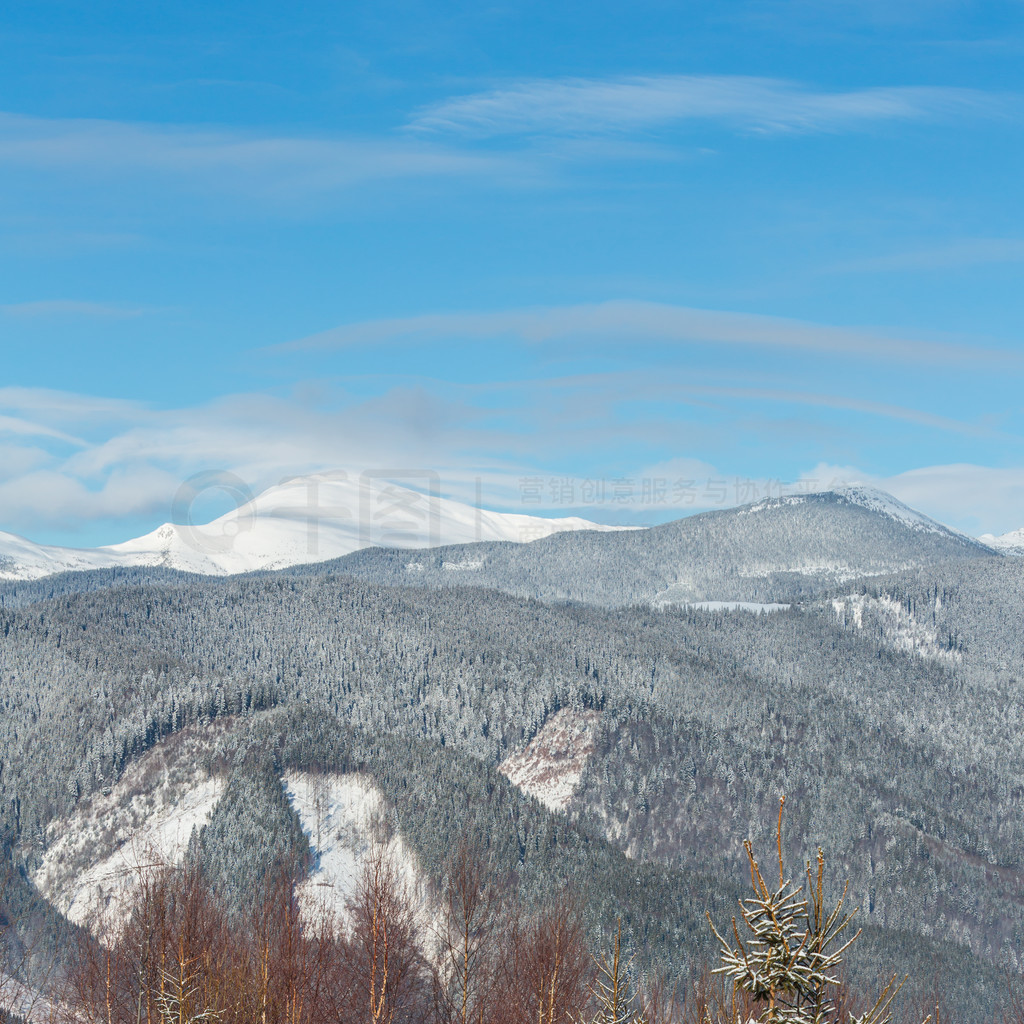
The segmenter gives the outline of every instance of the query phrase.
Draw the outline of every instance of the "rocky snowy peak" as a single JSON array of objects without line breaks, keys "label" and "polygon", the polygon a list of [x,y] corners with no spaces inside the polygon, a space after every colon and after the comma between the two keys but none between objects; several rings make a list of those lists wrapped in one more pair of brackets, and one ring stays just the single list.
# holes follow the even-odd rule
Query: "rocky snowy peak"
[{"label": "rocky snowy peak", "polygon": [[979,543],[970,538],[942,524],[905,504],[883,490],[863,485],[845,485],[823,490],[766,499],[739,510],[745,514],[803,504],[842,503],[857,506],[887,518],[900,525],[921,533],[945,534],[962,537],[971,543]]},{"label": "rocky snowy peak", "polygon": [[866,486],[853,485],[837,487],[830,492],[849,502],[885,516],[911,529],[923,532],[938,533],[952,533],[956,532],[905,504],[887,492]]},{"label": "rocky snowy peak", "polygon": [[481,541],[527,542],[565,531],[616,529],[577,518],[548,519],[524,514],[492,512],[439,496],[429,474],[413,481],[423,490],[370,474],[335,472],[294,478],[267,490],[235,510],[204,525],[165,524],[145,536],[106,547],[79,550],[38,545],[10,534],[0,533],[0,579],[33,579],[66,571],[131,566],[160,567],[211,575],[229,575],[328,560],[368,547],[422,548]]},{"label": "rocky snowy peak", "polygon": [[978,539],[989,547],[1008,555],[1020,557],[1024,557],[1024,527],[999,536],[988,534],[982,536]]}]

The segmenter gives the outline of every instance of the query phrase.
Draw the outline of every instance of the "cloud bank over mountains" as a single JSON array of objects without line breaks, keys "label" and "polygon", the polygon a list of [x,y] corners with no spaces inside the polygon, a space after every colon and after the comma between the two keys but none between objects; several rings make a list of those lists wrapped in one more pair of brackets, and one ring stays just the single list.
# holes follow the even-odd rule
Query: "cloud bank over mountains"
[{"label": "cloud bank over mountains", "polygon": [[[304,396],[238,395],[195,408],[157,409],[135,403],[63,393],[0,389],[0,528],[41,541],[63,536],[69,544],[120,540],[128,530],[167,521],[184,483],[196,473],[222,470],[257,492],[297,473],[326,470],[369,471],[400,481],[418,473],[434,473],[442,493],[467,504],[536,515],[582,514],[598,522],[647,524],[710,508],[733,506],[766,497],[856,483],[874,485],[932,516],[971,533],[1002,533],[1018,527],[1024,502],[1024,470],[972,464],[920,466],[892,475],[873,474],[857,466],[823,462],[806,466],[789,478],[745,472],[735,450],[716,461],[685,453],[659,463],[640,458],[647,427],[640,427],[638,445],[612,474],[578,472],[579,449],[599,442],[602,429],[609,444],[621,432],[614,423],[595,418],[588,438],[558,437],[559,410],[549,410],[546,418],[527,406],[524,418],[531,428],[511,422],[507,393],[504,408],[485,409],[495,394],[478,395],[475,407],[457,394],[398,387],[367,400],[311,408]],[[776,400],[790,406],[802,396],[780,395]],[[597,394],[591,379],[585,393]]]},{"label": "cloud bank over mountains", "polygon": [[[347,25],[352,66],[337,79],[339,52],[318,27],[290,52],[276,29],[264,39],[280,63],[228,49],[208,60],[185,36],[166,35],[166,63],[131,71],[68,57],[85,89],[58,85],[47,98],[13,60],[7,113],[0,113],[1,329],[11,340],[6,382],[0,390],[0,527],[54,543],[103,543],[162,523],[182,483],[198,472],[228,471],[258,491],[290,476],[324,470],[437,471],[451,497],[509,510],[579,513],[599,520],[648,522],[810,484],[869,482],[966,531],[1001,533],[1021,525],[1024,365],[1010,275],[1024,256],[1023,236],[1000,182],[1021,127],[1023,85],[994,57],[924,58],[907,31],[959,24],[952,6],[890,22],[864,4],[822,10],[758,4],[721,21],[680,13],[678,39],[665,41],[662,11],[587,12],[609,35],[582,64],[565,61],[562,29],[540,36],[510,12],[477,12],[446,28],[462,41],[456,57],[405,24],[406,48],[385,47],[367,26]],[[51,50],[51,25],[23,38],[27,67]],[[509,58],[478,64],[468,56],[486,38]],[[690,35],[701,40],[701,57],[677,46]],[[821,46],[825,22],[843,38]],[[895,78],[888,45],[905,57]]]}]

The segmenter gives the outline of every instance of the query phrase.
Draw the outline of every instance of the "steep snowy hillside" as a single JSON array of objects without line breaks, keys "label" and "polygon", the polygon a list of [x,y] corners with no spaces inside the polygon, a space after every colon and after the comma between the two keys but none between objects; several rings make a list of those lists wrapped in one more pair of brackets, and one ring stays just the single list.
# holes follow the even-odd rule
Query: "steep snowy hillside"
[{"label": "steep snowy hillside", "polygon": [[[69,817],[52,820],[47,830],[48,845],[30,879],[42,895],[74,923],[86,926],[103,940],[123,923],[127,899],[142,878],[149,878],[156,869],[181,865],[194,830],[206,825],[225,790],[225,778],[202,767],[220,737],[233,726],[222,719],[208,726],[190,727],[157,745],[129,768],[113,788],[84,799]],[[358,774],[320,773],[290,772],[280,780],[309,840],[313,858],[308,877],[299,886],[299,900],[314,921],[325,911],[331,919],[341,920],[369,857],[380,855],[393,866],[407,896],[415,902],[425,922],[429,919],[424,877],[415,856],[387,818],[384,797],[372,779]]]},{"label": "steep snowy hillside", "polygon": [[194,828],[204,825],[223,791],[223,779],[209,775],[200,764],[228,723],[222,720],[207,727],[189,727],[145,754],[109,791],[96,793],[80,803],[69,817],[54,819],[47,829],[48,845],[31,879],[38,890],[68,918],[102,936],[122,923],[125,898],[143,876],[156,868],[181,864]]},{"label": "steep snowy hillside", "polygon": [[147,535],[115,545],[88,550],[41,546],[10,534],[0,533],[0,579],[25,580],[75,570],[133,566],[160,567],[211,575],[237,574],[333,559],[366,547],[418,548],[483,541],[527,542],[565,531],[616,529],[577,518],[550,519],[522,514],[490,512],[363,474],[328,473],[296,478],[265,491],[251,501],[208,524],[197,526],[166,524]]},{"label": "steep snowy hillside", "polygon": [[58,573],[112,567],[120,564],[118,557],[107,553],[102,549],[89,550],[39,545],[18,536],[0,531],[0,579],[28,580]]}]

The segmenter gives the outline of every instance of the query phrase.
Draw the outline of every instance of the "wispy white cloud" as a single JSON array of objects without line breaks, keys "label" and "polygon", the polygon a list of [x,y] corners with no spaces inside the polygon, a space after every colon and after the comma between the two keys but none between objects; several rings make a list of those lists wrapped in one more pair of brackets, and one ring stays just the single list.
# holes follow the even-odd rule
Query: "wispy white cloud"
[{"label": "wispy white cloud", "polygon": [[148,310],[138,307],[129,307],[115,304],[62,299],[32,301],[10,304],[0,304],[0,314],[13,317],[36,319],[58,317],[101,319],[131,319],[145,314]]},{"label": "wispy white cloud", "polygon": [[895,86],[828,92],[785,80],[740,76],[665,75],[606,79],[546,79],[526,81],[443,101],[420,111],[409,126],[421,132],[442,132],[489,136],[517,134],[578,134],[643,131],[686,121],[717,121],[745,130],[764,132],[815,132],[848,130],[879,122],[917,120],[968,114],[975,116],[997,113],[1006,107],[1004,99],[977,90],[957,88]]},{"label": "wispy white cloud", "polygon": [[1024,262],[1024,239],[1004,238],[961,239],[927,248],[898,252],[841,263],[829,269],[834,272],[880,272],[960,269],[970,267]]},{"label": "wispy white cloud", "polygon": [[47,119],[0,113],[0,165],[70,171],[81,177],[93,175],[122,177],[142,173],[235,192],[294,196],[330,192],[370,181],[408,178],[495,175],[513,165],[511,158],[475,153],[409,137],[371,138],[298,136],[263,132],[83,119]]},{"label": "wispy white cloud", "polygon": [[157,515],[162,520],[183,477],[152,465],[133,466],[111,474],[100,481],[82,479],[63,464],[55,464],[34,467],[24,474],[0,481],[0,530],[25,534],[36,540],[39,530],[56,527],[75,532],[100,520],[112,520],[129,523],[136,517]]},{"label": "wispy white cloud", "polygon": [[1002,365],[1024,368],[1024,357],[1019,353],[977,346],[909,339],[885,332],[835,326],[785,318],[635,301],[615,301],[593,304],[494,311],[429,314],[344,325],[270,349],[279,352],[325,349],[404,342],[512,338],[535,345],[584,339],[595,342],[703,343],[801,350],[866,357],[888,362],[893,360]]},{"label": "wispy white cloud", "polygon": [[25,419],[37,423],[64,426],[75,424],[83,428],[96,424],[135,422],[141,417],[148,415],[147,407],[142,402],[49,389],[9,386],[0,388],[0,409],[10,413],[18,413]]},{"label": "wispy white cloud", "polygon": [[[100,520],[152,516],[155,525],[168,517],[174,495],[184,480],[200,470],[215,469],[236,473],[258,490],[294,473],[341,468],[352,471],[419,465],[429,468],[444,467],[452,478],[470,478],[473,445],[500,439],[498,432],[480,423],[480,413],[463,402],[404,387],[370,399],[347,402],[335,394],[313,408],[304,397],[282,398],[259,394],[230,396],[199,407],[166,409],[66,393],[0,388],[0,434],[11,438],[0,450],[9,473],[0,473],[0,530],[32,533],[44,528],[73,529]],[[68,436],[55,425],[77,422],[87,441]],[[66,441],[77,442],[72,452],[60,446]],[[501,463],[499,455],[489,460],[492,467]]]},{"label": "wispy white cloud", "polygon": [[[773,133],[838,131],[879,122],[968,115],[993,115],[1009,108],[1006,98],[967,89],[927,87],[892,87],[829,92],[782,80],[736,76],[675,75],[609,79],[536,80],[446,100],[418,112],[407,125],[410,131],[387,130],[369,136],[286,133],[264,130],[87,119],[43,118],[0,112],[0,167],[74,173],[79,183],[141,176],[195,189],[295,202],[373,182],[449,178],[519,183],[543,180],[568,160],[663,159],[671,149],[642,136],[659,128],[688,121],[720,122],[742,130]],[[508,145],[499,150],[478,145],[479,136],[541,135],[566,140],[556,156],[537,146]],[[599,135],[616,137],[601,149]]]},{"label": "wispy white cloud", "polygon": [[[315,404],[302,392],[290,397],[238,395],[193,408],[161,409],[64,393],[0,389],[0,431],[5,472],[0,473],[0,529],[37,535],[40,528],[69,529],[96,521],[144,519],[147,530],[167,518],[177,489],[195,472],[213,469],[233,472],[257,491],[295,473],[342,469],[352,472],[418,467],[439,473],[446,493],[472,502],[480,480],[486,506],[512,509],[522,505],[521,479],[538,474],[554,486],[558,464],[574,465],[578,455],[614,445],[623,472],[629,472],[630,451],[701,450],[701,428],[667,410],[683,405],[710,406],[742,436],[750,416],[779,417],[795,423],[801,409],[841,410],[886,423],[911,424],[947,434],[979,434],[979,426],[928,412],[838,394],[696,383],[661,369],[481,385],[429,384],[391,386],[365,399],[323,391]],[[728,470],[728,455],[719,467],[682,454],[673,461],[678,474],[708,483],[709,492],[591,507],[592,517],[680,512],[743,502],[768,491]],[[1000,487],[1012,495],[1012,473],[1000,479],[979,468],[980,487],[954,495],[965,484],[963,476],[898,479],[891,489],[933,515],[972,506],[981,531],[1001,524],[1011,500],[1002,496],[991,511],[986,504]],[[734,443],[712,425],[717,450]],[[816,414],[808,414],[802,428],[813,431]],[[721,478],[731,481],[727,495],[721,493]],[[628,418],[619,414],[625,404],[634,409]],[[850,429],[859,437],[865,419]],[[579,508],[588,508],[581,486]]]},{"label": "wispy white cloud", "polygon": [[826,394],[786,389],[722,387],[684,387],[682,392],[700,396],[730,398],[777,403],[781,405],[807,406],[849,411],[884,419],[900,421],[947,432],[977,437],[990,437],[995,436],[991,428],[908,407],[835,394]]},{"label": "wispy white cloud", "polygon": [[[932,430],[972,437],[1021,441],[1016,436],[1000,434],[988,424],[971,422],[911,407],[854,396],[796,388],[762,387],[695,383],[694,373],[668,365],[646,370],[618,371],[467,386],[465,390],[484,396],[518,391],[516,402],[531,415],[555,421],[558,417],[589,433],[620,403],[668,405],[691,405],[728,411],[738,418],[755,403],[769,407],[814,408],[853,412],[867,417],[916,425]],[[639,411],[630,424],[615,421],[614,432],[621,436],[632,431],[642,439],[655,425]],[[552,399],[555,395],[562,404],[562,413]]]},{"label": "wispy white cloud", "polygon": [[45,438],[60,441],[82,447],[86,445],[85,441],[43,424],[17,417],[0,414],[0,435]]},{"label": "wispy white cloud", "polygon": [[[24,438],[9,439],[0,437],[0,480],[14,480],[22,478],[28,473],[49,463],[52,458],[50,453],[40,446],[26,442]],[[0,532],[4,529],[3,521],[0,521]]]}]

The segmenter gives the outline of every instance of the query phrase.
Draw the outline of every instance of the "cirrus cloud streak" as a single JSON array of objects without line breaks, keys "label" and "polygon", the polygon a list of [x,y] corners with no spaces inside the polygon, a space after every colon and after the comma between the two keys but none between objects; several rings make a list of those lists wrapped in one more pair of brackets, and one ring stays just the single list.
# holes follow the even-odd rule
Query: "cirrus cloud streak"
[{"label": "cirrus cloud streak", "polygon": [[533,345],[584,339],[613,342],[644,340],[662,343],[704,343],[790,349],[892,360],[1003,365],[1024,368],[1024,357],[1019,353],[981,346],[909,339],[887,332],[814,323],[789,318],[704,309],[642,301],[611,301],[603,303],[480,312],[436,313],[347,324],[267,349],[271,352],[335,349],[351,346],[511,337]]},{"label": "cirrus cloud streak", "polygon": [[745,130],[765,133],[828,132],[856,129],[880,122],[930,119],[964,115],[989,116],[1006,110],[1007,100],[975,89],[907,86],[878,87],[844,91],[824,91],[781,79],[726,75],[663,75],[597,79],[579,78],[530,80],[442,101],[420,111],[409,126],[417,131],[485,136],[530,134],[561,135],[647,131],[674,124],[698,121],[723,123]]}]

